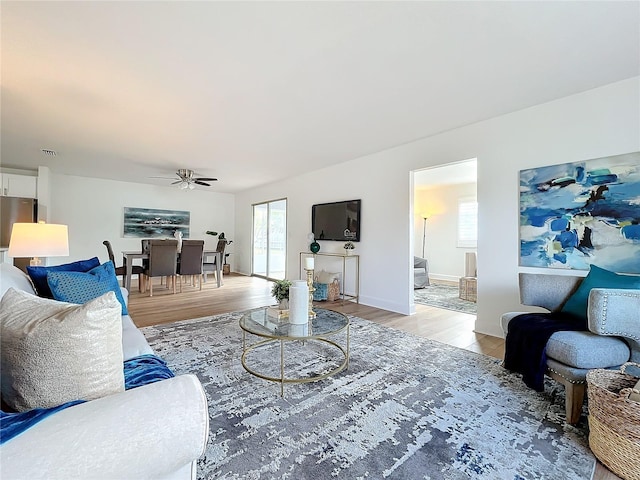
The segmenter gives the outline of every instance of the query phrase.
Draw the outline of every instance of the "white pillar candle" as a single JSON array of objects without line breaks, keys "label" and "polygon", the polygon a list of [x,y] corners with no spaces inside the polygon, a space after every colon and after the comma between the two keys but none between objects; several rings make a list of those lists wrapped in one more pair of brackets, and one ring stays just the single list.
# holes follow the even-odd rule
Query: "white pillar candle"
[{"label": "white pillar candle", "polygon": [[293,282],[289,290],[289,323],[294,324],[305,324],[308,320],[309,289],[305,281],[299,280]]},{"label": "white pillar candle", "polygon": [[305,257],[305,269],[308,270],[314,270],[314,258],[312,257]]}]

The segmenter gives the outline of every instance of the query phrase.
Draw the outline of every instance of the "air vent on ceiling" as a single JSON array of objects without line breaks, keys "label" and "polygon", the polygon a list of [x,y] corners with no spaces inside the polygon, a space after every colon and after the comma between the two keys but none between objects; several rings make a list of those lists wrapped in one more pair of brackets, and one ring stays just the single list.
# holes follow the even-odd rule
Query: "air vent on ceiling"
[{"label": "air vent on ceiling", "polygon": [[57,152],[53,150],[47,149],[41,149],[42,153],[48,156],[56,156],[57,154]]}]

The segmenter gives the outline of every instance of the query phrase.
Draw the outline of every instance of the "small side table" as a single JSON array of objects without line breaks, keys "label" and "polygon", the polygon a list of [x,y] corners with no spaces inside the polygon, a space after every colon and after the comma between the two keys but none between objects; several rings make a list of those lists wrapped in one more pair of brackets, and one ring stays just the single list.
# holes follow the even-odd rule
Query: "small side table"
[{"label": "small side table", "polygon": [[461,277],[459,283],[459,298],[467,301],[477,302],[477,277]]}]

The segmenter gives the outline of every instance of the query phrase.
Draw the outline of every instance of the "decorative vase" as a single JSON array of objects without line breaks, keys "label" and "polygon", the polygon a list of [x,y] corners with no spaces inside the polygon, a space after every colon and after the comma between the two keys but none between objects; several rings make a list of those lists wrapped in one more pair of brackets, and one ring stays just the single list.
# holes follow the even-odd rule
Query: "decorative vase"
[{"label": "decorative vase", "polygon": [[289,300],[287,299],[282,299],[279,303],[279,308],[282,310],[288,310],[289,308]]},{"label": "decorative vase", "polygon": [[320,244],[315,241],[311,243],[309,247],[311,252],[315,254],[316,253],[320,250]]},{"label": "decorative vase", "polygon": [[176,230],[173,235],[175,239],[176,239],[178,243],[177,248],[178,253],[182,252],[181,251],[182,244],[183,240],[183,235],[181,231],[180,230]]}]

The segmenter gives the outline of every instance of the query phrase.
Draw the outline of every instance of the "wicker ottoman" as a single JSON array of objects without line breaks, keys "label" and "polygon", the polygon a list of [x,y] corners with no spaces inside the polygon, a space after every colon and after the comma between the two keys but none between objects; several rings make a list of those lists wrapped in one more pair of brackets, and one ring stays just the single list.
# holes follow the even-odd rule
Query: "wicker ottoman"
[{"label": "wicker ottoman", "polygon": [[461,277],[459,283],[459,298],[465,300],[476,302],[477,300],[477,277]]}]

